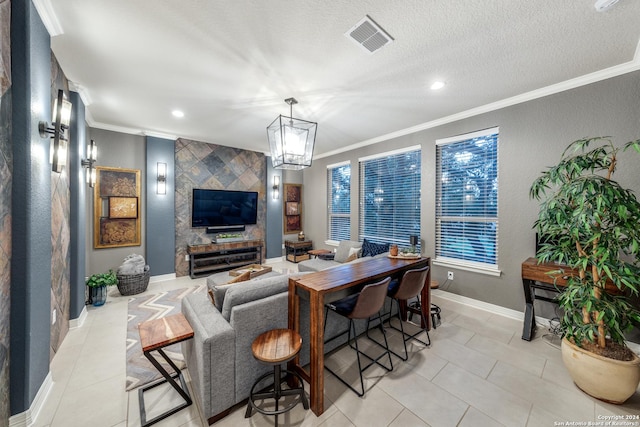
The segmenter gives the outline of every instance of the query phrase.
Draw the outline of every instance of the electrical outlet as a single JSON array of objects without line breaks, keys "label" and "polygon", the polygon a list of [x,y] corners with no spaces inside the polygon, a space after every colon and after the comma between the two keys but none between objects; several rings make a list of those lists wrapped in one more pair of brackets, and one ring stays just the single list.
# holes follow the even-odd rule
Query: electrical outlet
[{"label": "electrical outlet", "polygon": [[450,271],[448,271],[447,275],[447,279],[450,280],[454,280],[454,272]]},{"label": "electrical outlet", "polygon": [[56,323],[57,312],[55,308],[52,313],[52,321],[51,323],[52,325]]},{"label": "electrical outlet", "polygon": [[189,255],[187,255],[189,254],[185,255],[185,261],[189,261]]}]

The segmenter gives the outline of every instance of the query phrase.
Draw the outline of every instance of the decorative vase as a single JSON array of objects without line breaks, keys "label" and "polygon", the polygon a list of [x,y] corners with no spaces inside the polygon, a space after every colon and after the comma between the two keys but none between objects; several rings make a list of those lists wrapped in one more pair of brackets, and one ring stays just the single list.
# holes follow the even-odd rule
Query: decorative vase
[{"label": "decorative vase", "polygon": [[622,361],[604,357],[587,351],[577,346],[563,337],[561,345],[562,359],[570,375],[577,387],[589,395],[609,403],[622,404],[635,393],[640,381],[640,358],[634,354],[634,359],[630,361]]},{"label": "decorative vase", "polygon": [[94,286],[90,287],[90,291],[92,303],[96,307],[104,305],[106,301],[107,297],[107,286],[106,285],[102,286]]},{"label": "decorative vase", "polygon": [[389,251],[391,256],[397,256],[398,254],[398,246],[394,244],[395,245],[391,245]]}]

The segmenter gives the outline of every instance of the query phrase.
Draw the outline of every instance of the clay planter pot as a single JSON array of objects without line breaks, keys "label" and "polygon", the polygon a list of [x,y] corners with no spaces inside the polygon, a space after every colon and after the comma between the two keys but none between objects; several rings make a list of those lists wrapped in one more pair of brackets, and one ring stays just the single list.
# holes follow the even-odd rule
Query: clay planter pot
[{"label": "clay planter pot", "polygon": [[583,391],[593,397],[610,403],[621,404],[634,394],[640,381],[640,358],[636,357],[630,361],[620,361],[600,356],[576,346],[565,338],[563,338],[561,348],[563,361],[575,384]]}]

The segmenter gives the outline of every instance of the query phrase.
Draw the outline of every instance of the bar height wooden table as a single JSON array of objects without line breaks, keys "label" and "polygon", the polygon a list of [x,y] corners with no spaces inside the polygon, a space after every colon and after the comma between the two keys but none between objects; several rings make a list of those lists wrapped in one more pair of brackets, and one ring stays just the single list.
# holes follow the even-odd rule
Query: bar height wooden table
[{"label": "bar height wooden table", "polygon": [[[420,268],[430,265],[430,258],[404,259],[385,258],[371,258],[373,259],[355,263],[350,263],[298,277],[289,277],[288,327],[300,333],[299,310],[299,298],[309,299],[310,305],[310,369],[307,373],[299,363],[299,355],[289,362],[289,369],[297,371],[310,385],[311,410],[319,417],[324,411],[324,403],[323,399],[324,383],[323,373],[324,369],[324,304],[339,299],[349,292],[351,288],[380,280],[386,277],[400,277],[407,270]],[[429,293],[430,289],[425,285],[421,297],[424,302],[422,308],[426,318],[430,319]],[[425,282],[430,284],[430,272]]]}]

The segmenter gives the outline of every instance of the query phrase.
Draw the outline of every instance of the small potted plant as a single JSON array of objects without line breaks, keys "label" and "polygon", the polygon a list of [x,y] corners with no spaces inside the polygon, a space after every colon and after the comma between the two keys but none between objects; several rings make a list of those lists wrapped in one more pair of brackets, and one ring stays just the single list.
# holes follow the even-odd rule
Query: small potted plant
[{"label": "small potted plant", "polygon": [[86,283],[90,290],[89,295],[89,303],[91,303],[95,306],[101,306],[106,302],[107,294],[107,287],[109,286],[118,285],[118,280],[114,271],[110,269],[108,272],[94,274],[89,277]]},{"label": "small potted plant", "polygon": [[[568,146],[557,165],[549,168],[531,185],[530,196],[536,199],[546,198],[541,204],[535,227],[545,241],[537,253],[539,262],[556,262],[571,268],[566,287],[560,289],[559,303],[564,312],[561,322],[564,337],[561,344],[563,361],[576,385],[591,396],[613,403],[622,403],[635,393],[640,379],[640,358],[626,346],[624,333],[640,322],[640,312],[631,304],[630,297],[637,296],[640,289],[640,203],[633,192],[620,186],[612,177],[618,164],[618,157],[627,151],[640,152],[640,140],[631,141],[620,147],[615,146],[608,136],[577,140]],[[569,270],[558,267],[564,275]]]}]

